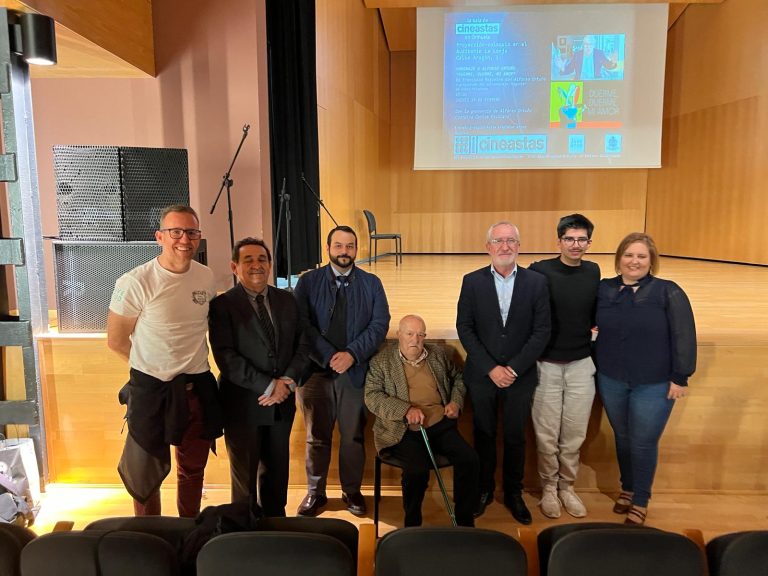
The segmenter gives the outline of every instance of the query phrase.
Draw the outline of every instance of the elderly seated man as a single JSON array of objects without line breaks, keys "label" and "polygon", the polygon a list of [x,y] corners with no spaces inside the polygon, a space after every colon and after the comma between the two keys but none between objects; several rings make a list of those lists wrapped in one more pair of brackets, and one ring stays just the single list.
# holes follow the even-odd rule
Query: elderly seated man
[{"label": "elderly seated man", "polygon": [[397,346],[392,344],[377,354],[371,361],[365,384],[365,404],[376,417],[373,429],[375,446],[379,453],[393,456],[405,463],[402,474],[402,491],[405,514],[405,526],[419,526],[422,522],[421,508],[429,477],[430,460],[419,426],[424,426],[433,450],[447,458],[454,467],[454,494],[456,522],[462,526],[474,526],[473,511],[479,496],[479,460],[475,451],[461,436],[457,428],[457,422],[466,392],[461,374],[440,346],[425,344],[426,326],[421,317],[407,314],[399,323]]}]

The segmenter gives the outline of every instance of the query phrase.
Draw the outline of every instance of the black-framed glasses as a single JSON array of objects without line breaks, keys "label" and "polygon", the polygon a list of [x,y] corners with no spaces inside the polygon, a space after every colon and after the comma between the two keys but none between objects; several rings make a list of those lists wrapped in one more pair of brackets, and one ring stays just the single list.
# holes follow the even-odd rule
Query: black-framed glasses
[{"label": "black-framed glasses", "polygon": [[565,236],[560,238],[561,241],[568,246],[572,246],[577,243],[580,246],[586,246],[590,244],[591,240],[586,237],[575,237]]},{"label": "black-framed glasses", "polygon": [[168,228],[163,228],[165,229],[160,229],[160,232],[167,232],[172,239],[180,239],[185,233],[189,240],[197,240],[201,238],[202,234],[201,230],[197,229]]}]

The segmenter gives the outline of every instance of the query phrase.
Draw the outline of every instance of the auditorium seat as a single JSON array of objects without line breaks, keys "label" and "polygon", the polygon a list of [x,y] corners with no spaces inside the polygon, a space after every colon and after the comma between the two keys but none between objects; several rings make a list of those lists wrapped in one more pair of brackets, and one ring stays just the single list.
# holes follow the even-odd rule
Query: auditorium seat
[{"label": "auditorium seat", "polygon": [[87,530],[71,532],[55,532],[35,538],[24,547],[21,556],[21,576],[176,576],[179,572],[179,565],[176,554],[169,543],[155,535],[126,531]]},{"label": "auditorium seat", "polygon": [[376,538],[373,524],[363,523],[358,527],[346,520],[333,518],[313,517],[276,517],[262,518],[258,524],[258,531],[278,531],[323,534],[336,538],[346,546],[356,564],[355,573],[359,576],[371,576],[373,572],[373,557],[375,552]]},{"label": "auditorium seat", "polygon": [[[370,576],[373,572],[373,553],[375,546],[375,538],[372,524],[363,524],[359,528],[347,520],[332,518],[312,517],[265,517],[258,520],[257,531],[273,531],[322,534],[336,538],[347,548],[352,558],[357,560],[357,569],[353,572],[361,576]],[[185,537],[196,527],[195,519],[162,516],[135,517],[116,517],[97,520],[86,526],[85,530],[125,530],[155,535],[167,541],[181,558],[183,554]]]},{"label": "auditorium seat", "polygon": [[567,576],[578,575],[601,576],[705,576],[706,564],[699,548],[693,541],[683,535],[646,528],[597,529],[576,530],[560,538],[553,544],[547,568],[547,576]]},{"label": "auditorium seat", "polygon": [[375,570],[376,576],[423,576],[430,573],[439,576],[483,576],[488,575],[525,576],[527,568],[525,553],[520,543],[510,536],[497,531],[463,527],[411,527],[395,530],[381,538],[376,553]]},{"label": "auditorium seat", "polygon": [[154,535],[161,538],[170,544],[179,555],[182,549],[185,537],[195,526],[195,521],[191,518],[183,518],[167,516],[130,516],[128,517],[113,517],[97,520],[87,525],[84,530],[119,531],[128,531]]},{"label": "auditorium seat", "polygon": [[709,568],[710,576],[768,576],[768,531],[745,531],[718,536],[706,544],[706,552]]},{"label": "auditorium seat", "polygon": [[31,541],[36,537],[35,533],[27,528],[13,524],[4,523],[0,523],[0,576],[18,576],[20,573],[20,560],[22,549]]},{"label": "auditorium seat", "polygon": [[358,548],[359,532],[357,527],[347,520],[332,518],[310,517],[295,517],[272,517],[259,519],[258,531],[272,531],[323,534],[337,539],[347,548],[353,560],[358,557]]},{"label": "auditorium seat", "polygon": [[288,532],[243,532],[226,534],[215,537],[204,545],[197,558],[197,576],[303,576],[309,574],[313,576],[352,576],[354,572],[354,561],[347,548],[336,538],[323,534]]},{"label": "auditorium seat", "polygon": [[547,576],[548,562],[553,546],[562,538],[574,532],[578,531],[599,529],[603,530],[610,529],[645,529],[656,530],[648,526],[627,525],[622,523],[600,522],[581,522],[577,523],[557,524],[544,529],[537,536],[538,563],[541,576]]},{"label": "auditorium seat", "polygon": [[369,235],[369,264],[377,259],[377,244],[379,240],[393,240],[395,244],[395,248],[396,266],[399,260],[402,264],[402,241],[401,234],[397,233],[381,233],[377,231],[377,226],[374,214],[368,210],[363,210],[367,223]]}]

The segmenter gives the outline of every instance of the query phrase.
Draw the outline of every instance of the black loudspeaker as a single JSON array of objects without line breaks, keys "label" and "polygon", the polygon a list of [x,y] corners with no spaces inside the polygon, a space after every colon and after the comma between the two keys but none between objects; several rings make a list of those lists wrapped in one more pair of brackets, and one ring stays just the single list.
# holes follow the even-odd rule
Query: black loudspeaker
[{"label": "black loudspeaker", "polygon": [[[58,324],[59,333],[86,332],[104,332],[112,293],[117,279],[125,273],[159,255],[162,248],[154,242],[133,242],[129,243],[103,242],[54,241],[53,244]],[[207,263],[205,240],[201,240],[196,259],[203,264]]]},{"label": "black loudspeaker", "polygon": [[117,242],[152,241],[157,228],[161,209],[173,204],[189,205],[188,161],[187,151],[183,149],[104,146],[54,146],[54,158],[59,228],[59,237],[64,240],[109,241]]}]

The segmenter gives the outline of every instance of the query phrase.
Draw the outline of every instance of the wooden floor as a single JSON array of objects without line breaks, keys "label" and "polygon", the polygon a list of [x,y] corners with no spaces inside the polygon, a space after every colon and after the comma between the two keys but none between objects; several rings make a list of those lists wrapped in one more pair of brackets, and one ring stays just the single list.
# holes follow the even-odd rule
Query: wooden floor
[{"label": "wooden floor", "polygon": [[[675,532],[688,528],[700,528],[707,541],[717,535],[743,530],[768,529],[768,495],[709,495],[686,493],[682,494],[663,494],[655,496],[649,510],[648,525]],[[106,517],[132,515],[131,499],[122,488],[64,484],[50,484],[34,528],[38,534],[49,533],[58,519],[75,521],[75,529],[81,529],[94,520]],[[612,495],[585,491],[581,495],[589,511],[587,518],[577,520],[564,513],[560,519],[554,520],[544,518],[537,506],[539,494],[526,493],[524,497],[533,515],[532,528],[538,532],[547,527],[559,523],[600,521],[621,522],[623,517],[612,513]],[[403,516],[400,492],[390,490],[383,493],[380,512],[379,535],[384,534],[402,525]],[[519,525],[499,501],[490,505],[484,515],[477,520],[476,526],[512,534]],[[321,516],[346,519],[356,524],[371,522],[373,517],[371,491],[366,491],[369,514],[364,518],[357,518],[346,511],[340,499],[340,492],[331,490],[328,494],[331,499]],[[440,492],[435,488],[428,492],[423,507],[424,525],[450,525]],[[203,506],[229,503],[229,488],[210,488],[206,489]],[[162,489],[163,511],[169,515],[175,515],[175,490]],[[289,492],[287,513],[292,516],[304,495],[304,490],[292,488]]]},{"label": "wooden floor", "polygon": [[[662,258],[659,276],[676,282],[681,285],[691,300],[696,319],[699,345],[730,344],[768,345],[768,267],[755,266],[675,258]],[[395,266],[394,256],[380,259],[370,265],[362,263],[361,268],[374,272],[382,279],[391,309],[390,336],[394,337],[398,320],[405,314],[418,313],[426,320],[429,338],[452,340],[457,338],[455,329],[456,307],[463,275],[490,263],[487,255],[406,255],[401,266]],[[614,277],[613,255],[589,255],[589,259],[600,264],[603,277]],[[525,267],[534,261],[555,256],[520,254],[518,262]]]},{"label": "wooden floor", "polygon": [[[690,297],[696,317],[699,345],[699,363],[688,398],[676,407],[663,438],[649,519],[651,525],[678,531],[687,528],[701,528],[708,538],[733,531],[768,527],[768,289],[768,267],[663,258],[659,276],[677,281]],[[41,338],[45,369],[44,390],[51,480],[38,521],[38,529],[45,533],[57,519],[73,519],[81,527],[97,517],[131,514],[131,501],[120,486],[115,468],[124,440],[120,433],[123,410],[116,404],[115,393],[124,382],[128,367],[107,350],[102,337],[50,334]],[[408,312],[424,316],[430,340],[442,340],[459,347],[455,330],[456,304],[463,274],[489,264],[485,255],[407,256],[399,267],[391,256],[361,267],[377,274],[384,283],[391,309],[390,337],[394,337],[398,320]],[[612,433],[597,400],[582,453],[582,468],[576,485],[591,513],[586,520],[614,521],[620,518],[611,513],[613,490],[617,489],[618,477]],[[292,433],[289,514],[295,510],[304,493],[304,425],[299,413]],[[227,502],[228,462],[223,454],[209,462],[206,478],[209,484],[205,505]],[[384,486],[390,490],[384,499],[382,533],[401,524],[402,515],[396,470],[384,468]],[[530,437],[526,473],[527,501],[534,514],[534,528],[540,529],[554,522],[574,521],[566,515],[558,521],[546,520],[535,507],[537,501],[536,452]],[[510,532],[516,525],[502,505],[496,501],[477,525]],[[439,493],[433,486],[424,506],[426,524],[447,524]],[[612,255],[594,256],[606,277],[613,275]],[[356,520],[343,509],[339,500],[332,501],[325,514]],[[163,493],[165,511],[174,512],[172,481]],[[373,475],[370,457],[362,490],[370,497]],[[329,488],[339,487],[335,455],[329,477]],[[471,434],[471,418],[464,414],[460,426],[468,438]],[[525,265],[549,255],[520,255],[520,264]],[[366,442],[372,455],[370,424]],[[331,489],[330,497],[340,496]]]}]

